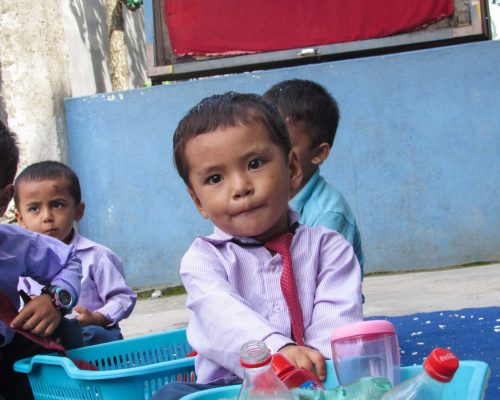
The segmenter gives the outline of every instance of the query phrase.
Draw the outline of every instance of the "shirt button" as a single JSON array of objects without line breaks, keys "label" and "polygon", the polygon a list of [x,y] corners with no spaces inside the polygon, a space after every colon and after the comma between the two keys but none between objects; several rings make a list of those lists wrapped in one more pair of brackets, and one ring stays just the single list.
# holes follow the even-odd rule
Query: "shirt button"
[{"label": "shirt button", "polygon": [[279,313],[281,311],[281,307],[280,304],[276,303],[274,303],[273,308],[274,312]]}]

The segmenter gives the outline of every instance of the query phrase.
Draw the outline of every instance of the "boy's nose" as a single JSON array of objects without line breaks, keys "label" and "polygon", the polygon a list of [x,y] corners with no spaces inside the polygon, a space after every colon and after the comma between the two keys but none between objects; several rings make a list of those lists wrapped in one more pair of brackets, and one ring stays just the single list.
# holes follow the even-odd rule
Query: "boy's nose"
[{"label": "boy's nose", "polygon": [[53,220],[53,216],[51,210],[49,209],[45,209],[43,210],[42,211],[42,217],[44,222],[51,222]]},{"label": "boy's nose", "polygon": [[233,190],[233,198],[236,199],[243,198],[253,194],[254,191],[253,186],[249,180],[244,177],[237,177],[233,179],[233,186],[232,184]]}]

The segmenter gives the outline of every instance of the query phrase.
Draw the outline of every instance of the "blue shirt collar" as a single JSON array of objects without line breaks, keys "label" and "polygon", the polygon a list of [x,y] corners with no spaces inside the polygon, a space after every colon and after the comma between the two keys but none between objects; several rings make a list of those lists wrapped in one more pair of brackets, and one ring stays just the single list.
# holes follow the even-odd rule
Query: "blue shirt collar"
[{"label": "blue shirt collar", "polygon": [[315,173],[314,173],[306,184],[289,202],[289,204],[293,209],[302,214],[305,205],[308,199],[309,199],[315,188],[316,184],[320,178],[319,167]]}]

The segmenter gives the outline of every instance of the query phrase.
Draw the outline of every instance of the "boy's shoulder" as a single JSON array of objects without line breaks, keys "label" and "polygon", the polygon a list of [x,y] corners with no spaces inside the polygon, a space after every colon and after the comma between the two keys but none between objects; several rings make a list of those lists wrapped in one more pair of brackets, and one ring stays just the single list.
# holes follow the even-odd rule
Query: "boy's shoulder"
[{"label": "boy's shoulder", "polygon": [[312,226],[307,224],[301,223],[297,229],[295,233],[300,240],[307,243],[306,247],[314,248],[319,245],[323,242],[329,242],[338,240],[343,241],[345,240],[343,236],[337,231],[327,226],[322,225],[318,225]]},{"label": "boy's shoulder", "polygon": [[301,213],[301,222],[310,225],[316,225],[315,221],[317,220],[318,216],[333,213],[341,215],[351,224],[355,225],[355,219],[352,211],[347,201],[339,189],[329,183],[318,171],[290,202],[291,207],[297,210]]},{"label": "boy's shoulder", "polygon": [[119,259],[118,255],[114,251],[108,247],[81,235],[75,231],[73,240],[71,242],[75,247],[77,255],[81,256],[82,254],[86,254],[96,256],[106,256],[114,258]]},{"label": "boy's shoulder", "polygon": [[209,254],[215,252],[222,247],[226,247],[225,245],[233,240],[233,237],[220,230],[216,227],[214,227],[214,232],[208,235],[200,235],[194,239],[185,254],[185,255],[189,256],[191,254]]},{"label": "boy's shoulder", "polygon": [[326,180],[326,178],[317,171],[310,179],[300,192],[304,189],[305,195],[308,199],[317,199],[318,197],[323,200],[328,199],[334,202],[339,202],[337,201],[345,202],[345,198],[339,189],[331,183]]}]

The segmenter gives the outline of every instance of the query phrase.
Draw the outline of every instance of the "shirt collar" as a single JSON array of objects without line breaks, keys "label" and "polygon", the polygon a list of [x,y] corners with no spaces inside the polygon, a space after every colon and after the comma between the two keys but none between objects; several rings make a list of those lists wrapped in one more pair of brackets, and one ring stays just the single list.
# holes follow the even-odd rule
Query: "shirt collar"
[{"label": "shirt collar", "polygon": [[[255,245],[261,245],[261,243],[254,239],[246,237],[240,237],[229,234],[222,230],[216,226],[214,226],[214,232],[208,236],[203,236],[201,235],[198,237],[215,245],[222,244],[230,241],[234,241],[242,244]],[[288,218],[290,226],[299,221],[300,214],[293,210],[289,206],[288,211]]]},{"label": "shirt collar", "polygon": [[69,245],[73,245],[77,250],[83,250],[92,247],[92,243],[87,239],[81,236],[76,229],[73,229],[73,235],[72,239],[69,244]]},{"label": "shirt collar", "polygon": [[306,184],[289,202],[289,204],[292,208],[300,213],[302,213],[305,204],[310,197],[313,192],[317,182],[320,178],[319,169],[314,173]]}]

